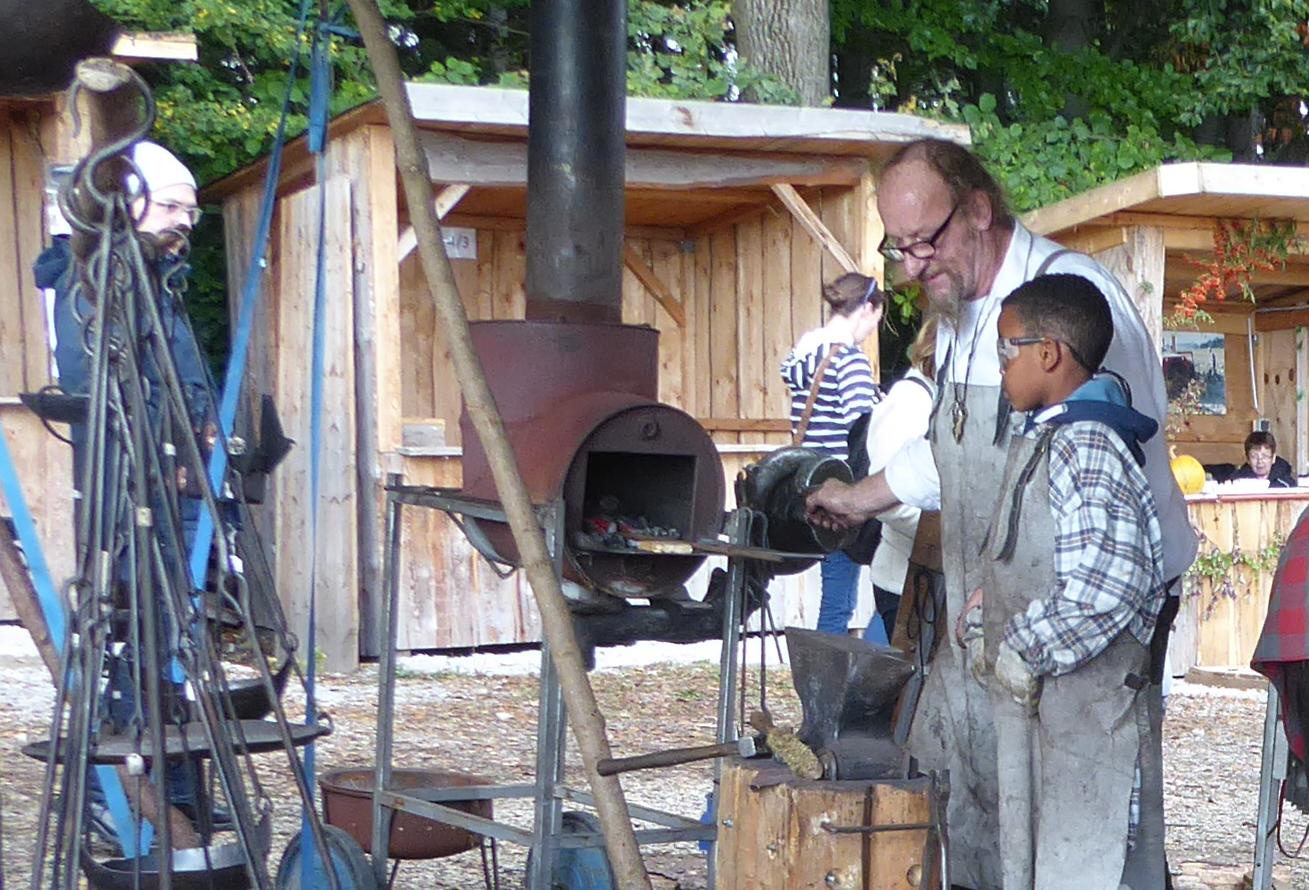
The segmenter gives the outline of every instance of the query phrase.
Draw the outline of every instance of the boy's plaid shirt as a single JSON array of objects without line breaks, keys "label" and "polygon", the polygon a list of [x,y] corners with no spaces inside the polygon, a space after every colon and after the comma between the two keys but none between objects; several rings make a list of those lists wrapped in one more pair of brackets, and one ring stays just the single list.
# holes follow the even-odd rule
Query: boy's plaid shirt
[{"label": "boy's plaid shirt", "polygon": [[[1056,527],[1055,566],[1056,583],[1047,594],[1031,603],[1026,612],[1015,616],[1006,628],[1005,639],[1038,675],[1068,673],[1101,653],[1124,629],[1144,644],[1148,644],[1166,592],[1162,569],[1163,544],[1157,509],[1146,478],[1125,444],[1112,428],[1097,421],[1080,421],[1060,427],[1051,440],[1048,457],[1050,507]],[[1027,435],[1039,435],[1044,424],[1038,423]]]}]

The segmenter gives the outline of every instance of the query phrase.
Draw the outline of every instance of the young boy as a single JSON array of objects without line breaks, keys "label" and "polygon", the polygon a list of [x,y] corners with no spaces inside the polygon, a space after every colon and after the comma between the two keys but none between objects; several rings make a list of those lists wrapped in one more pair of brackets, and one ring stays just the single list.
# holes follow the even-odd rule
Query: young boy
[{"label": "young boy", "polygon": [[[1138,788],[1138,757],[1147,750],[1151,727],[1146,698],[1159,690],[1148,682],[1148,644],[1166,593],[1158,512],[1143,470],[1142,444],[1157,432],[1157,423],[1130,408],[1130,397],[1114,376],[1096,376],[1113,336],[1112,315],[1104,297],[1090,281],[1074,275],[1046,275],[1022,285],[1004,300],[997,324],[1003,391],[1016,411],[1028,412],[1025,427],[1011,439],[1001,499],[989,530],[983,608],[984,662],[977,673],[989,683],[997,730],[1000,829],[1005,889],[1158,890],[1162,885],[1162,798]],[[1135,813],[1134,791],[1143,796]]]}]

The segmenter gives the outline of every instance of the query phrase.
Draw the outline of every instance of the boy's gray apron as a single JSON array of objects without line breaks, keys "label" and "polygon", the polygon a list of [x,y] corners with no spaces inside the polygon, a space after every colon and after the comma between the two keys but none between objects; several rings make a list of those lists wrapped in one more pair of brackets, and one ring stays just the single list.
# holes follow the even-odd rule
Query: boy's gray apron
[{"label": "boy's gray apron", "polygon": [[[929,433],[941,483],[941,548],[947,600],[946,613],[936,628],[940,642],[930,665],[909,737],[909,749],[924,769],[950,769],[950,792],[948,811],[951,879],[955,884],[977,890],[992,890],[1001,886],[996,793],[996,741],[987,692],[971,678],[966,658],[953,639],[953,626],[969,593],[982,583],[982,571],[989,560],[979,555],[997,500],[1006,451],[996,440],[1000,387],[970,385],[957,391],[953,382],[941,381]],[[953,437],[952,412],[956,395],[963,396],[966,413],[959,442]]]},{"label": "boy's gray apron", "polygon": [[[1144,817],[1130,857],[1127,850],[1130,799],[1138,757],[1158,748],[1148,743],[1152,720],[1148,700],[1159,688],[1143,682],[1148,670],[1148,648],[1124,632],[1103,653],[1070,674],[1046,678],[1036,718],[1031,718],[998,689],[992,693],[998,754],[1000,840],[1005,890],[1115,890],[1159,890],[1164,886],[1162,825]],[[998,579],[986,581],[983,614],[987,666],[993,665],[1006,622],[1034,599],[1046,596],[1055,582],[1054,563],[1055,524],[1050,510],[1047,450],[1053,426],[1036,439],[1016,439],[1010,450],[999,504],[993,515],[986,551]],[[1162,800],[1144,783],[1141,814],[1162,814]]]}]

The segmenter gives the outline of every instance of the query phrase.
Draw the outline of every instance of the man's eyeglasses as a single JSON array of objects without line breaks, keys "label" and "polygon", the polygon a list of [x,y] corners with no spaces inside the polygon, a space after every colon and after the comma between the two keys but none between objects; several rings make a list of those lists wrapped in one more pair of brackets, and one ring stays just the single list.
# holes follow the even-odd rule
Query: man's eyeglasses
[{"label": "man's eyeglasses", "polygon": [[197,225],[202,215],[202,210],[198,206],[167,201],[151,201],[151,204],[165,214],[170,215],[184,214],[192,226]]},{"label": "man's eyeglasses", "polygon": [[877,250],[888,260],[899,263],[911,256],[917,259],[926,260],[935,255],[937,242],[942,236],[950,224],[960,205],[956,203],[940,226],[927,238],[904,245],[896,245],[888,244],[885,236]]}]

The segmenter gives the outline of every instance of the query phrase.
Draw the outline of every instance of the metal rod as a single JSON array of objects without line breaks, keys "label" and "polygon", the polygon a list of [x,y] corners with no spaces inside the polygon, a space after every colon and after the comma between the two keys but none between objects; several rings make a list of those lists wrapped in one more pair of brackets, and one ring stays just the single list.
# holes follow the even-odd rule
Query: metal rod
[{"label": "metal rod", "polygon": [[[396,491],[387,491],[386,544],[382,573],[383,591],[382,637],[379,642],[379,688],[374,790],[372,808],[372,832],[371,845],[375,881],[381,886],[385,886],[388,850],[392,812],[383,806],[383,792],[389,787],[393,749],[393,731],[395,688],[395,650],[397,643],[399,582],[398,563],[402,538],[402,501]],[[388,487],[398,486],[402,478],[398,473],[388,476]]]}]

